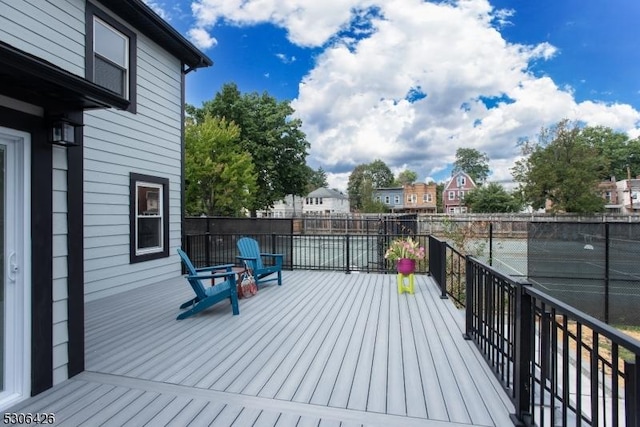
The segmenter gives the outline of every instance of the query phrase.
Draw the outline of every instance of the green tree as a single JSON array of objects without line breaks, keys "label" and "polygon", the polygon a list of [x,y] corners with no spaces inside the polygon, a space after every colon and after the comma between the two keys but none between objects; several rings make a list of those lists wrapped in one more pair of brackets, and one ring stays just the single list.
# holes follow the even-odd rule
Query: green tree
[{"label": "green tree", "polygon": [[395,181],[395,182],[398,186],[402,186],[406,184],[411,184],[417,181],[418,177],[417,172],[413,171],[407,169],[399,173]]},{"label": "green tree", "polygon": [[366,201],[373,197],[373,189],[392,186],[394,179],[392,172],[383,161],[378,159],[369,164],[363,164],[356,166],[350,175],[348,181],[347,192],[349,196],[351,208],[355,210],[362,210]]},{"label": "green tree", "polygon": [[234,82],[224,85],[212,100],[204,102],[202,108],[187,107],[188,114],[198,123],[208,115],[232,121],[240,127],[239,144],[243,151],[250,153],[257,175],[257,191],[249,209],[254,216],[256,210],[270,208],[275,201],[283,199],[286,194],[305,195],[308,178],[308,168],[306,164],[307,151],[309,147],[305,134],[301,130],[301,120],[291,118],[294,111],[291,107],[289,101],[278,101],[266,92],[261,95],[257,93],[241,94]]},{"label": "green tree", "polygon": [[240,132],[238,126],[223,119],[204,116],[201,122],[188,121],[185,130],[185,178],[186,194],[185,207],[187,214],[196,215],[203,213],[210,215],[240,216],[245,208],[252,205],[256,187],[256,176],[251,156],[239,148],[238,143]]},{"label": "green tree", "polygon": [[439,183],[437,184],[436,185],[436,212],[443,213],[444,211],[443,196],[443,192],[445,187],[445,183]]},{"label": "green tree", "polygon": [[481,187],[477,187],[469,192],[465,195],[465,205],[474,213],[499,213],[518,212],[522,207],[520,200],[516,197],[505,190],[503,186],[497,183],[489,183]]},{"label": "green tree", "polygon": [[473,148],[458,148],[455,155],[456,159],[453,165],[452,175],[459,172],[465,172],[470,176],[477,185],[482,185],[486,180],[489,175],[490,171],[488,163],[489,159],[487,155]]},{"label": "green tree", "polygon": [[636,176],[640,171],[640,137],[633,139],[629,139],[625,133],[618,132],[606,127],[598,126],[596,127],[587,127],[581,130],[581,136],[587,144],[595,148],[604,161],[604,167],[600,176],[600,180],[607,180],[614,176],[618,180]]},{"label": "green tree", "polygon": [[307,183],[306,192],[309,193],[319,188],[328,188],[327,173],[322,169],[324,168],[320,167],[316,170],[311,169],[313,168],[308,167],[308,178]]},{"label": "green tree", "polygon": [[543,208],[547,200],[551,202],[551,211],[558,212],[591,213],[604,211],[604,200],[597,190],[597,186],[606,170],[606,160],[600,154],[597,149],[584,138],[578,125],[565,119],[551,128],[541,130],[537,143],[527,143],[523,148],[524,159],[518,161],[512,169],[512,174],[525,201],[535,208]]}]

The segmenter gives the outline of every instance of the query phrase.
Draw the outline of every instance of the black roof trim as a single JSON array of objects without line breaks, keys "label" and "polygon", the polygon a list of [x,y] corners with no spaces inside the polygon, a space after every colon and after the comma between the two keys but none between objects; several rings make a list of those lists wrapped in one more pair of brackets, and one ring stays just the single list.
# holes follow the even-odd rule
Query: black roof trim
[{"label": "black roof trim", "polygon": [[49,110],[57,110],[66,111],[105,108],[127,109],[129,101],[117,94],[63,69],[47,61],[0,41],[0,57],[4,60],[0,71],[0,79],[3,83],[0,87],[0,93],[23,101],[42,106]]},{"label": "black roof trim", "polygon": [[160,17],[148,6],[141,0],[110,0],[103,3],[107,8],[135,27],[178,58],[191,69],[206,67],[213,65],[213,61],[179,33],[179,32]]}]

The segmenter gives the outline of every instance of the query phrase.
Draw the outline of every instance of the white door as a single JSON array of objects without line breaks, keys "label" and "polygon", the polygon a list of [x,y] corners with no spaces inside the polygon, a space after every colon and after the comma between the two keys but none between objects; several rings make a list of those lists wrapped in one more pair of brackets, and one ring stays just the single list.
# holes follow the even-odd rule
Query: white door
[{"label": "white door", "polygon": [[21,400],[30,396],[30,321],[31,317],[30,300],[30,249],[31,245],[30,236],[30,136],[26,133],[0,127],[0,221],[2,225],[0,229],[0,340],[2,347],[0,354],[0,412]]}]

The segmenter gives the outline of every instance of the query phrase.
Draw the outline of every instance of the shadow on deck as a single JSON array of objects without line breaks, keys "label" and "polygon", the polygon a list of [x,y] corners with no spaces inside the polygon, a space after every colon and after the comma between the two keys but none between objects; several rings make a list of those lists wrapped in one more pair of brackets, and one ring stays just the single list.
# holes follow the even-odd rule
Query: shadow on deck
[{"label": "shadow on deck", "polygon": [[178,306],[192,296],[186,280],[180,278],[86,303],[86,371],[11,409],[12,412],[55,412],[56,425],[140,425],[298,426],[369,425],[392,426],[510,426],[513,409],[509,398],[472,342],[463,340],[464,316],[449,300],[440,300],[438,288],[429,276],[416,276],[416,294],[396,294],[395,275],[294,271],[283,272],[283,286],[271,285],[261,289],[257,296],[240,302],[240,316],[232,316],[229,303],[223,302],[192,318],[176,321]]}]

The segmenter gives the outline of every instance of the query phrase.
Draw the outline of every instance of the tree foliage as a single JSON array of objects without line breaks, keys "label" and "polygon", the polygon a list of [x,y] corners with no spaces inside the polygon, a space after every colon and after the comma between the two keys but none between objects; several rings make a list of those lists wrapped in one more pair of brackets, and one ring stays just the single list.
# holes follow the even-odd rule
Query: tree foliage
[{"label": "tree foliage", "polygon": [[201,123],[208,115],[213,117],[224,118],[237,124],[240,130],[238,144],[243,151],[250,154],[257,174],[257,191],[249,208],[253,215],[256,210],[270,208],[276,200],[281,200],[287,194],[304,195],[307,189],[308,169],[306,163],[307,151],[309,147],[305,134],[301,130],[301,120],[290,118],[294,111],[288,101],[278,101],[266,92],[261,95],[257,93],[241,94],[235,84],[229,83],[224,85],[212,100],[204,102],[201,108],[187,106],[187,112],[197,123]]},{"label": "tree foliage", "polygon": [[489,175],[490,171],[488,163],[490,158],[485,154],[473,148],[458,148],[455,155],[456,159],[453,165],[452,175],[459,172],[466,172],[478,186],[485,182]]},{"label": "tree foliage", "polygon": [[327,174],[321,166],[316,170],[311,169],[313,168],[308,167],[308,175],[306,193],[309,193],[319,188],[328,188]]},{"label": "tree foliage", "polygon": [[640,171],[640,137],[633,139],[629,139],[626,133],[616,132],[606,127],[598,126],[596,127],[587,127],[581,130],[581,137],[587,145],[592,146],[603,160],[603,167],[599,176],[600,180],[607,180],[614,177],[618,180],[636,176]]},{"label": "tree foliage", "polygon": [[414,171],[410,170],[407,169],[399,173],[395,181],[395,182],[398,186],[402,186],[408,184],[412,184],[417,181],[418,177],[418,174]]},{"label": "tree foliage", "polygon": [[537,209],[545,207],[547,201],[551,202],[551,212],[592,213],[604,210],[604,200],[597,190],[597,185],[606,174],[609,167],[609,162],[587,137],[590,131],[586,132],[575,123],[564,120],[553,127],[541,130],[537,143],[527,143],[523,148],[524,159],[518,161],[512,169],[512,174],[519,186],[523,199]]},{"label": "tree foliage", "polygon": [[363,164],[356,166],[350,175],[348,181],[347,192],[349,196],[351,208],[357,210],[363,210],[365,203],[370,203],[373,198],[373,189],[391,186],[394,181],[394,177],[388,166],[381,160],[378,159],[369,164]]},{"label": "tree foliage", "polygon": [[489,183],[481,187],[477,187],[469,192],[465,195],[465,205],[474,213],[501,213],[518,212],[523,207],[519,199],[505,190],[503,186],[497,183]]},{"label": "tree foliage", "polygon": [[252,205],[256,187],[256,176],[251,156],[239,148],[238,141],[241,133],[238,126],[223,119],[204,116],[201,122],[187,121],[185,132],[185,171],[186,197],[185,206],[187,214],[198,215],[203,213],[210,215],[240,216],[244,209]]}]

